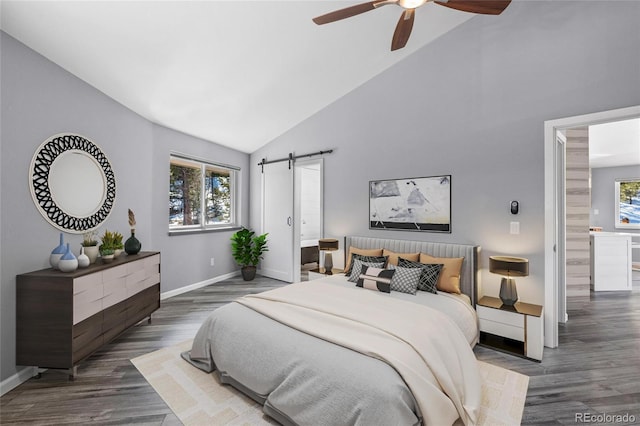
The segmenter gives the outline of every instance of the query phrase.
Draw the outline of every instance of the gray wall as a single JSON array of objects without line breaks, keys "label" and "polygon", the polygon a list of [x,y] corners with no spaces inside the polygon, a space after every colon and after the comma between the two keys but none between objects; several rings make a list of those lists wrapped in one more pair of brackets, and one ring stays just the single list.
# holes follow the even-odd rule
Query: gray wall
[{"label": "gray wall", "polygon": [[[598,226],[603,228],[603,231],[612,232],[627,232],[640,234],[640,230],[628,229],[619,229],[614,227],[615,219],[615,180],[621,178],[640,178],[640,165],[632,165],[634,166],[613,167],[595,168],[591,169],[591,210],[590,217],[592,226]],[[640,261],[640,250],[632,250],[633,260],[636,262]],[[594,215],[595,208],[599,211],[599,215]]]},{"label": "gray wall", "polygon": [[[484,293],[496,296],[500,278],[488,272],[488,255],[509,254],[527,257],[530,261],[530,276],[518,279],[520,298],[525,301],[542,304],[544,300],[544,121],[640,104],[640,2],[513,2],[500,17],[477,16],[363,85],[253,154],[252,163],[262,158],[280,158],[291,152],[300,154],[335,147],[334,153],[326,156],[324,181],[325,237],[339,237],[349,234],[447,242],[472,243],[482,246],[481,262]],[[452,174],[452,234],[368,230],[368,180],[428,176]],[[260,205],[260,171],[251,169],[251,205]],[[522,212],[516,217],[509,213],[510,200],[520,200]],[[521,222],[521,235],[509,235],[509,221]],[[251,225],[260,226],[259,210],[251,211]]]},{"label": "gray wall", "polygon": [[[188,136],[153,124],[119,104],[0,31],[1,41],[1,88],[2,98],[0,143],[1,209],[1,320],[0,331],[1,381],[9,378],[19,370],[15,363],[15,275],[48,267],[49,252],[57,245],[58,231],[47,223],[37,211],[30,194],[28,184],[28,172],[31,159],[38,145],[55,133],[70,132],[82,134],[100,146],[109,159],[116,176],[117,196],[112,214],[99,230],[109,229],[128,234],[127,208],[135,211],[137,222],[136,236],[141,240],[144,250],[162,251],[162,292],[234,272],[236,268],[228,250],[230,231],[173,237],[167,237],[168,170],[169,150],[174,150],[241,167],[245,174],[248,169],[248,155]],[[243,219],[247,224],[248,179],[244,179]],[[78,251],[81,235],[66,234],[66,238]],[[212,255],[216,257],[215,269],[209,266]]]}]

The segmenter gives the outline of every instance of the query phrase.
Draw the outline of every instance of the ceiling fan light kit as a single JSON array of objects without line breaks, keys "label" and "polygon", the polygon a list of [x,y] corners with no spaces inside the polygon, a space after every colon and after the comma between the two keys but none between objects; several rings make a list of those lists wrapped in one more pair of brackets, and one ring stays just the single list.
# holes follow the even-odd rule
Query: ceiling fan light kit
[{"label": "ceiling fan light kit", "polygon": [[392,51],[403,48],[406,44],[411,33],[416,9],[431,1],[436,4],[461,11],[480,14],[497,15],[501,14],[506,8],[510,4],[511,0],[379,0],[359,4],[335,11],[313,18],[314,22],[319,25],[325,24],[352,17],[389,4],[396,4],[404,9],[396,27],[392,40],[391,49]]}]

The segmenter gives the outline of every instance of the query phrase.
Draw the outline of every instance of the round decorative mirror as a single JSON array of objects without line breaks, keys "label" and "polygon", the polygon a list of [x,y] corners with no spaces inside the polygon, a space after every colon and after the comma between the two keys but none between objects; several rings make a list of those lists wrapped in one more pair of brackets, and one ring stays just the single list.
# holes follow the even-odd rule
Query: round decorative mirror
[{"label": "round decorative mirror", "polygon": [[55,227],[66,232],[81,233],[94,229],[107,219],[114,205],[116,191],[115,176],[106,156],[94,143],[79,135],[73,134],[59,134],[51,137],[41,144],[34,155],[30,169],[30,189],[35,205],[46,220]]}]

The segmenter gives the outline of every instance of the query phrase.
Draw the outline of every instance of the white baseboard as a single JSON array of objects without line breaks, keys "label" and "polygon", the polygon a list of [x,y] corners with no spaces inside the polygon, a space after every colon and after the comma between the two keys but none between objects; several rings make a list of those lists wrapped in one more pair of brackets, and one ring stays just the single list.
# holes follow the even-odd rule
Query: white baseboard
[{"label": "white baseboard", "polygon": [[[37,367],[24,367],[15,374],[0,382],[0,396],[5,394],[36,375],[39,371]],[[234,272],[226,274],[180,288],[162,293],[160,297],[163,300],[197,289],[207,286],[214,283],[238,276],[241,271],[234,271]]]},{"label": "white baseboard", "polygon": [[207,286],[214,283],[235,277],[239,275],[241,271],[235,271],[230,273],[219,276],[203,281],[196,283],[177,289],[161,293],[160,299],[163,300],[194,290]]},{"label": "white baseboard", "polygon": [[24,367],[15,374],[0,382],[0,396],[4,395],[21,384],[33,377],[38,373],[38,367]]}]

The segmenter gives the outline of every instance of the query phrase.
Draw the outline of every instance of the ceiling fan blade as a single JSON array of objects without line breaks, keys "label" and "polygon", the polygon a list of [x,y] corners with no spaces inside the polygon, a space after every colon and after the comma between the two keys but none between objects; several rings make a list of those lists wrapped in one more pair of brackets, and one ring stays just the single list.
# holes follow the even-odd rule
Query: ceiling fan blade
[{"label": "ceiling fan blade", "polygon": [[378,7],[395,2],[383,0],[376,0],[378,1],[373,1],[356,5],[335,11],[313,18],[313,20],[316,24],[321,25],[344,19],[373,10]]},{"label": "ceiling fan blade", "polygon": [[510,3],[512,0],[440,0],[435,0],[434,3],[451,8],[462,11],[480,14],[498,15],[502,13]]},{"label": "ceiling fan blade", "polygon": [[397,50],[403,48],[407,43],[411,33],[413,25],[415,13],[415,9],[406,9],[402,14],[399,20],[394,33],[391,47],[391,51]]}]

